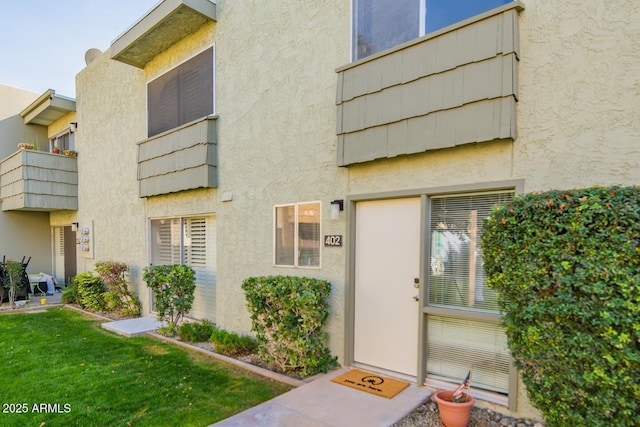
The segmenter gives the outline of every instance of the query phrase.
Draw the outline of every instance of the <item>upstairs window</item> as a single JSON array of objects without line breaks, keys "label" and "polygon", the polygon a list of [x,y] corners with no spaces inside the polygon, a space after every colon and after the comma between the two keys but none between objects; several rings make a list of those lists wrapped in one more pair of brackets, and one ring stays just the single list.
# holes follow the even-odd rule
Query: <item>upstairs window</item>
[{"label": "upstairs window", "polygon": [[56,148],[61,152],[65,150],[75,150],[75,134],[70,130],[66,130],[66,131],[56,136],[49,141],[49,151],[53,153]]},{"label": "upstairs window", "polygon": [[148,83],[148,136],[150,137],[214,113],[214,59],[213,46],[163,75]]},{"label": "upstairs window", "polygon": [[353,11],[353,29],[352,44],[353,60],[358,60],[462,21],[513,1],[514,0],[354,0]]}]

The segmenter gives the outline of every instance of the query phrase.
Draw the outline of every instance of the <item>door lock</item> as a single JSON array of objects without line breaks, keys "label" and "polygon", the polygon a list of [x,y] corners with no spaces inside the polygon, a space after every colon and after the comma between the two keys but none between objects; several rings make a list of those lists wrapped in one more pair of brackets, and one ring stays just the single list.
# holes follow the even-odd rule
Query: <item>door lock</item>
[{"label": "door lock", "polygon": [[416,288],[416,289],[420,287],[420,280],[417,276],[415,279],[414,277],[414,288]]}]

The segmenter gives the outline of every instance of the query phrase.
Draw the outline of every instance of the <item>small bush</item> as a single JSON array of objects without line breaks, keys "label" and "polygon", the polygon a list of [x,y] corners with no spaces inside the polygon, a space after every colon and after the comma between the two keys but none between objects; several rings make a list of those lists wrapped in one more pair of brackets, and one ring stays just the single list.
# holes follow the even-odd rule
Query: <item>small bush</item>
[{"label": "small bush", "polygon": [[65,288],[61,298],[63,303],[68,304],[74,304],[78,303],[77,298],[77,290],[76,286],[72,283]]},{"label": "small bush", "polygon": [[192,343],[203,342],[208,342],[214,330],[214,326],[211,322],[207,320],[203,320],[202,323],[191,322],[182,324],[178,330],[178,337],[183,341]]},{"label": "small bush", "polygon": [[104,283],[107,287],[108,291],[104,296],[107,304],[107,311],[120,313],[123,317],[139,317],[141,313],[141,305],[138,299],[128,288],[124,275],[128,268],[126,264],[117,262],[107,261],[98,261],[95,266],[95,269]]},{"label": "small bush", "polygon": [[144,269],[143,279],[154,293],[157,316],[159,320],[168,322],[168,334],[172,335],[177,332],[177,326],[179,322],[191,309],[194,300],[195,282],[195,272],[191,267],[175,264],[177,265],[169,265],[149,266]]},{"label": "small bush", "polygon": [[256,338],[259,346],[258,353],[263,362],[280,371],[305,377],[324,372],[337,364],[336,358],[332,357],[327,346],[327,336],[323,329],[329,314],[329,306],[327,301],[332,286],[327,281],[309,278],[286,276],[249,277],[242,284],[252,321],[252,330],[256,332]]},{"label": "small bush", "polygon": [[522,196],[507,205],[495,209],[486,221],[482,244],[489,287],[497,290],[510,348],[532,403],[539,409],[549,426],[640,426],[640,326],[640,189],[633,187],[596,188],[567,191],[553,191]]},{"label": "small bush", "polygon": [[246,335],[240,335],[221,329],[213,329],[210,339],[213,344],[214,344],[216,352],[225,355],[232,357],[244,356],[254,353],[257,348],[257,343],[255,339]]},{"label": "small bush", "polygon": [[105,285],[99,277],[94,276],[92,272],[85,272],[74,277],[72,284],[76,289],[77,293],[77,302],[81,307],[93,312],[103,312],[106,308],[106,302],[104,299],[104,294],[106,290]]}]

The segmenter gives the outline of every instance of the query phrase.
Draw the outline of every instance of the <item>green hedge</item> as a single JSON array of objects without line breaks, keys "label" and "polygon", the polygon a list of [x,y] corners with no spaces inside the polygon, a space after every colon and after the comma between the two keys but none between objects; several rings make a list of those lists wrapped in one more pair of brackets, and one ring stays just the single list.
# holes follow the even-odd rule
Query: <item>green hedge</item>
[{"label": "green hedge", "polygon": [[71,285],[76,291],[76,302],[83,308],[93,312],[104,312],[107,308],[107,303],[104,296],[106,292],[106,287],[100,277],[96,276],[91,272],[87,272],[76,275],[73,279]]},{"label": "green hedge", "polygon": [[282,372],[307,377],[327,370],[336,365],[336,359],[332,357],[327,347],[327,335],[322,331],[329,314],[328,298],[332,287],[327,281],[310,278],[287,276],[248,277],[241,286],[245,293],[252,322],[252,330],[255,331],[258,344],[258,355],[265,363]]},{"label": "green hedge", "polygon": [[640,190],[636,187],[597,187],[570,191],[553,191],[522,196],[507,205],[495,209],[485,223],[482,247],[489,287],[497,290],[510,347],[532,403],[540,410],[549,426],[640,426],[640,400]]}]

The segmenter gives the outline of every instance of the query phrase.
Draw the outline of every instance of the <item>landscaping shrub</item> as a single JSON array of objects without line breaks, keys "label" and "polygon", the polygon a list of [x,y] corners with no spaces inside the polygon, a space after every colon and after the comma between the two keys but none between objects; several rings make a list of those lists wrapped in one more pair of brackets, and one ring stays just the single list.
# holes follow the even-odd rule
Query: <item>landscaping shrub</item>
[{"label": "landscaping shrub", "polygon": [[210,338],[215,347],[215,352],[232,357],[244,356],[256,352],[258,346],[255,339],[246,335],[240,335],[221,329],[214,328]]},{"label": "landscaping shrub", "polygon": [[106,302],[104,298],[104,294],[106,290],[105,286],[100,277],[95,276],[92,272],[87,272],[76,275],[72,281],[72,286],[76,287],[77,297],[77,303],[83,308],[93,312],[103,312],[106,308]]},{"label": "landscaping shrub", "polygon": [[168,331],[170,335],[174,335],[177,331],[177,324],[191,308],[194,300],[195,282],[195,272],[191,267],[175,264],[177,265],[169,265],[149,266],[144,269],[143,279],[154,293],[157,316],[159,320],[168,322]]},{"label": "landscaping shrub", "polygon": [[203,320],[202,323],[194,322],[183,323],[178,329],[178,337],[183,341],[193,343],[209,341],[214,330],[214,326],[209,320]]},{"label": "landscaping shrub", "polygon": [[329,314],[329,306],[327,300],[330,294],[331,286],[327,281],[309,278],[285,276],[248,277],[241,286],[245,293],[252,322],[252,330],[256,332],[256,338],[259,346],[258,353],[263,362],[282,372],[296,374],[305,377],[324,372],[336,365],[336,358],[332,357],[327,347],[327,335],[322,331]]},{"label": "landscaping shrub", "polygon": [[76,286],[75,286],[72,281],[65,289],[63,293],[61,298],[63,303],[68,304],[74,304],[78,303],[77,298],[77,290]]},{"label": "landscaping shrub", "polygon": [[[4,281],[1,285],[7,289],[8,295],[9,306],[14,309],[18,290],[18,288],[21,284],[24,268],[23,264],[14,260],[7,260],[3,265],[4,273],[2,277]],[[2,295],[0,295],[0,304],[2,301]]]},{"label": "landscaping shrub", "polygon": [[497,290],[510,348],[532,403],[539,409],[549,426],[640,426],[640,275],[640,190],[635,187],[598,187],[569,191],[552,191],[519,197],[507,205],[495,209],[486,222],[482,241],[488,285]]},{"label": "landscaping shrub", "polygon": [[107,304],[107,310],[113,312],[118,312],[125,317],[139,317],[141,312],[141,305],[138,299],[128,288],[124,275],[128,268],[126,264],[117,262],[107,261],[98,261],[95,265],[95,269],[104,283],[107,287],[108,293],[104,295],[105,300]]}]

